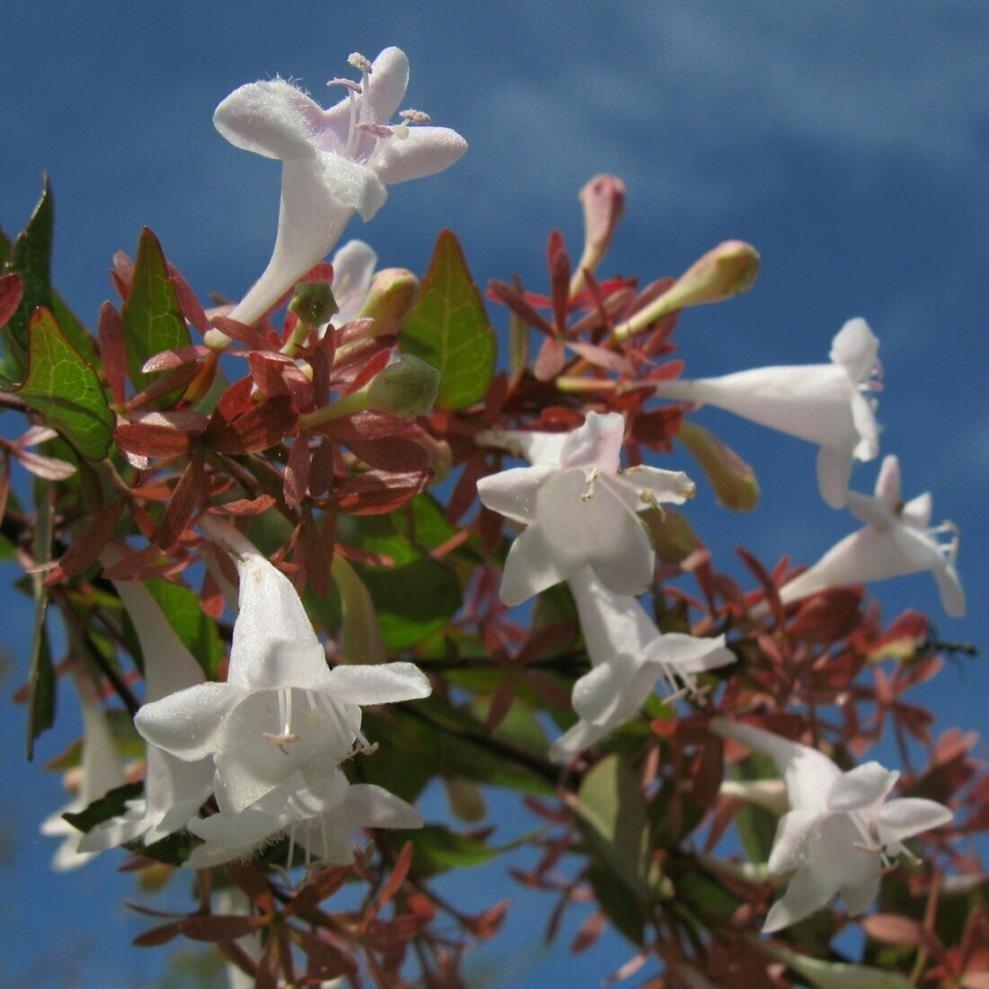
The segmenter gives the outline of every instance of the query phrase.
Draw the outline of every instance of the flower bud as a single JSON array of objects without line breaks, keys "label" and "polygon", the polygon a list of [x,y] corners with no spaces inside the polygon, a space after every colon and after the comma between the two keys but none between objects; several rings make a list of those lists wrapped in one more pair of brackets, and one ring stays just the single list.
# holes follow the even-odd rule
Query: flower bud
[{"label": "flower bud", "polygon": [[760,256],[753,246],[743,241],[726,241],[704,254],[660,296],[615,329],[615,338],[623,340],[639,332],[669,313],[693,306],[722,301],[748,290],[754,284],[759,270]]},{"label": "flower bud", "polygon": [[689,556],[698,546],[699,542],[689,522],[683,514],[665,505],[663,508],[654,507],[640,513],[640,517],[648,528],[652,544],[660,561],[665,564],[679,564]]},{"label": "flower bud", "polygon": [[325,324],[339,311],[329,283],[322,281],[299,283],[295,288],[295,293],[287,308],[297,316],[300,321],[310,327]]},{"label": "flower bud", "polygon": [[584,211],[585,242],[582,255],[571,282],[570,292],[571,297],[582,289],[584,281],[584,269],[593,273],[609,249],[616,228],[623,215],[625,206],[625,184],[618,178],[608,174],[600,174],[588,181],[578,194]]},{"label": "flower bud", "polygon": [[374,275],[370,288],[359,313],[359,317],[370,317],[374,319],[374,324],[368,335],[373,336],[396,335],[418,298],[420,283],[416,275],[405,268],[391,268],[379,271]]},{"label": "flower bud", "polygon": [[399,416],[412,418],[430,411],[435,403],[440,383],[441,375],[439,370],[411,354],[399,354],[393,362],[385,366],[366,387],[367,407]]},{"label": "flower bud", "polygon": [[751,511],[757,506],[760,496],[759,485],[753,468],[739,458],[737,454],[708,430],[688,421],[683,421],[676,436],[691,452],[707,476],[715,492],[719,504],[735,511]]}]

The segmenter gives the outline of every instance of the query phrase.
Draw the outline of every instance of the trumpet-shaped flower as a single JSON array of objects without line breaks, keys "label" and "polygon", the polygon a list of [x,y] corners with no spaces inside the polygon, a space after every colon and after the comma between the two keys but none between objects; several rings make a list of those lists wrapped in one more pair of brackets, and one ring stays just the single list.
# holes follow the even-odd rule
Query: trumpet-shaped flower
[{"label": "trumpet-shaped flower", "polygon": [[506,561],[500,594],[506,604],[515,605],[590,566],[603,585],[616,594],[631,595],[643,592],[652,580],[654,554],[646,528],[636,512],[664,502],[681,503],[695,492],[687,474],[642,466],[619,470],[619,461],[625,422],[619,413],[601,414],[590,412],[582,426],[568,434],[500,434],[497,446],[507,438],[535,462],[530,466],[509,469],[481,479],[476,487],[483,505],[526,527],[514,540]]},{"label": "trumpet-shaped flower", "polygon": [[615,595],[608,590],[586,567],[571,578],[569,584],[574,596],[592,670],[576,681],[571,700],[580,720],[553,744],[550,757],[561,762],[604,737],[635,716],[659,680],[672,688],[666,701],[672,702],[683,694],[696,692],[696,674],[735,662],[735,655],[724,646],[724,635],[709,639],[676,633],[661,633],[635,597]]},{"label": "trumpet-shaped flower", "polygon": [[410,662],[328,668],[325,655],[292,583],[238,533],[239,542],[233,553],[240,579],[239,610],[234,626],[227,682],[207,683],[182,690],[141,708],[134,723],[146,740],[183,760],[194,762],[212,754],[216,767],[215,793],[221,812],[238,813],[270,793],[286,795],[299,789],[297,778],[314,785],[363,742],[360,705],[387,703],[428,696],[432,686],[419,669]]},{"label": "trumpet-shaped flower", "polygon": [[303,91],[284,79],[259,81],[239,87],[217,106],[213,122],[221,134],[236,147],[283,162],[279,223],[273,255],[261,277],[229,315],[248,325],[260,318],[292,285],[327,254],[356,210],[369,221],[387,198],[386,185],[440,172],[461,157],[467,146],[463,138],[451,129],[428,126],[428,117],[419,111],[403,110],[401,124],[389,125],[405,95],[409,74],[408,59],[398,47],[384,49],[373,63],[355,52],[349,63],[361,72],[360,84],[344,78],[329,81],[346,89],[345,98],[325,111]]},{"label": "trumpet-shaped flower", "polygon": [[[98,851],[140,838],[147,844],[152,844],[184,826],[211,793],[213,766],[208,757],[188,763],[152,744],[147,744],[144,797],[128,802],[125,814],[96,826],[80,842],[81,851]],[[114,582],[115,587],[134,626],[140,643],[144,666],[147,702],[153,702],[205,681],[202,669],[180,639],[148,591],[138,582]]]},{"label": "trumpet-shaped flower", "polygon": [[877,387],[870,380],[877,367],[878,341],[864,319],[857,318],[847,321],[831,343],[831,364],[763,367],[734,373],[719,377],[687,381],[665,381],[657,385],[657,393],[663,397],[713,405],[773,429],[820,445],[817,467],[819,489],[826,503],[835,508],[844,507],[853,458],[865,462],[878,455],[878,427],[874,416],[875,402],[864,394]]},{"label": "trumpet-shaped flower", "polygon": [[[965,598],[954,563],[958,548],[957,528],[950,521],[931,528],[932,500],[930,493],[926,492],[904,503],[901,498],[900,469],[896,456],[890,455],[884,458],[877,480],[873,498],[853,491],[848,493],[849,509],[865,526],[841,540],[808,570],[780,588],[780,598],[784,604],[802,599],[827,588],[855,583],[870,582],[930,569],[935,577],[943,606],[950,616],[959,617],[965,613]],[[948,535],[947,543],[940,542],[938,536]]]},{"label": "trumpet-shaped flower", "polygon": [[115,747],[106,717],[88,684],[77,682],[82,711],[83,728],[81,776],[77,793],[73,800],[43,822],[40,828],[42,835],[65,838],[52,859],[52,868],[56,871],[65,871],[77,868],[91,859],[99,849],[81,850],[79,846],[85,835],[62,817],[66,813],[79,813],[91,803],[125,782],[122,764]]},{"label": "trumpet-shaped flower", "polygon": [[887,799],[899,776],[873,761],[843,773],[835,763],[819,751],[746,724],[715,718],[710,723],[711,730],[772,758],[784,780],[791,809],[780,819],[768,864],[770,874],[793,873],[783,897],[772,906],[762,930],[769,934],[795,923],[823,907],[840,894],[852,916],[864,912],[876,896],[883,871],[894,857],[907,853],[903,841],[950,821],[953,815],[948,808],[933,801],[915,798]]},{"label": "trumpet-shaped flower", "polygon": [[299,773],[282,789],[270,793],[238,813],[224,812],[191,823],[190,830],[205,841],[192,852],[186,864],[193,868],[207,868],[250,856],[255,849],[283,833],[288,835],[290,844],[289,865],[292,858],[292,849],[297,846],[305,850],[307,859],[328,864],[347,864],[353,861],[351,834],[362,827],[419,828],[423,822],[415,808],[377,785],[349,784],[342,772],[334,768],[323,780],[311,785]]}]

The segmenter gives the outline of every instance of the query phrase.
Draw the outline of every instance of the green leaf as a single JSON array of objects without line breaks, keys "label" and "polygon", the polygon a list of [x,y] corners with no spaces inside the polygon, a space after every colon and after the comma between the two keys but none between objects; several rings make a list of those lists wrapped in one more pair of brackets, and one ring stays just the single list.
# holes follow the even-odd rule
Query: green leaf
[{"label": "green leaf", "polygon": [[[54,724],[56,699],[54,671],[50,653],[46,622],[48,594],[42,573],[35,573],[31,578],[35,602],[34,624],[29,662],[26,747],[28,760],[33,759],[35,739]],[[49,482],[35,481],[37,516],[34,541],[35,562],[40,565],[50,560],[52,539],[52,507]]]},{"label": "green leaf", "polygon": [[191,342],[186,324],[173,286],[168,277],[167,265],[159,242],[151,230],[144,228],[140,238],[130,293],[122,311],[122,317],[126,347],[128,373],[136,389],[142,390],[153,380],[153,376],[142,373],[141,369],[149,358],[164,350],[186,346]]},{"label": "green leaf", "polygon": [[495,373],[496,341],[479,292],[472,279],[457,238],[449,229],[439,235],[418,302],[408,317],[400,333],[401,348],[439,369],[442,375],[436,407],[447,410],[461,409],[483,399]]},{"label": "green leaf", "polygon": [[188,588],[160,579],[144,581],[144,586],[160,608],[182,642],[186,646],[202,667],[208,679],[215,679],[224,650],[216,625],[203,611],[197,595]]},{"label": "green leaf", "polygon": [[58,432],[86,458],[95,461],[101,460],[109,453],[115,421],[98,376],[65,337],[49,309],[39,309],[33,315],[29,324],[27,375],[16,394],[28,405],[44,417],[47,424]]},{"label": "green leaf", "polygon": [[636,898],[629,895],[627,887],[610,871],[599,864],[593,862],[586,874],[601,908],[615,927],[634,944],[641,945],[646,922],[646,914],[640,901]]},{"label": "green leaf", "polygon": [[413,868],[418,876],[427,877],[456,868],[466,868],[484,864],[499,856],[501,849],[491,847],[474,838],[457,833],[442,825],[426,825],[421,829],[401,832],[400,843],[411,840],[413,847]]},{"label": "green leaf", "polygon": [[821,960],[789,949],[775,942],[763,941],[759,946],[766,953],[785,963],[816,989],[843,989],[851,985],[858,989],[909,989],[914,984],[901,973],[862,966]]},{"label": "green leaf", "polygon": [[29,326],[32,313],[38,305],[50,309],[52,305],[50,281],[51,256],[54,225],[54,206],[49,179],[46,174],[41,197],[25,228],[12,245],[4,266],[4,272],[20,272],[24,282],[24,292],[19,306],[2,332],[5,352],[0,367],[0,374],[10,382],[22,381],[27,362]]},{"label": "green leaf", "polygon": [[67,822],[80,831],[87,833],[98,825],[126,812],[126,802],[143,797],[144,785],[140,781],[122,785],[112,789],[79,812],[67,812],[62,815]]}]

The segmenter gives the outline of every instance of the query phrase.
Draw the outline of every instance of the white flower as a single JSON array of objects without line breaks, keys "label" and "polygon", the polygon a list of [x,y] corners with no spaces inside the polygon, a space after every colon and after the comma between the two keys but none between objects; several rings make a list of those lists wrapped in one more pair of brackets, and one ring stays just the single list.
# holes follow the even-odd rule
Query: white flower
[{"label": "white flower", "polygon": [[[958,548],[958,533],[953,523],[947,522],[931,529],[932,497],[927,491],[905,503],[901,499],[900,471],[897,457],[890,455],[884,458],[876,483],[874,498],[855,492],[848,492],[849,509],[866,526],[849,535],[834,546],[814,565],[780,589],[781,600],[785,604],[802,599],[827,588],[886,579],[930,569],[938,585],[943,606],[950,616],[959,617],[965,613],[965,597],[954,564]],[[947,544],[938,541],[941,534],[949,536]]]},{"label": "white flower", "polygon": [[[140,838],[148,846],[184,826],[211,793],[213,767],[209,758],[186,762],[152,744],[147,745],[143,799],[128,801],[126,814],[96,826],[79,842],[82,851],[98,851]],[[180,639],[146,588],[136,582],[113,582],[137,633],[144,663],[146,702],[152,702],[205,681],[202,669]]]},{"label": "white flower", "polygon": [[579,620],[593,669],[575,682],[572,698],[573,706],[581,720],[552,745],[549,756],[556,761],[562,761],[604,737],[635,716],[659,679],[672,689],[667,702],[675,701],[681,694],[696,691],[696,674],[735,662],[735,655],[724,646],[724,635],[709,639],[676,633],[662,634],[635,598],[611,594],[586,567],[568,581],[577,605]]},{"label": "white flower", "polygon": [[41,833],[48,836],[65,838],[52,859],[52,868],[56,871],[67,871],[83,865],[96,854],[98,850],[82,851],[78,848],[85,834],[71,825],[61,816],[65,813],[78,813],[111,790],[124,784],[125,780],[121,761],[115,747],[106,717],[97,700],[91,696],[92,687],[77,680],[82,712],[83,732],[80,782],[76,797],[68,804],[46,819],[40,827]]},{"label": "white flower", "polygon": [[399,48],[386,48],[372,63],[355,53],[349,60],[363,74],[359,85],[349,80],[330,80],[347,88],[345,99],[325,110],[292,83],[282,79],[260,81],[239,87],[221,102],[214,113],[214,124],[222,135],[235,146],[283,162],[279,225],[272,257],[263,274],[229,316],[250,325],[260,318],[294,283],[327,254],[356,210],[368,221],[387,198],[386,185],[439,172],[455,162],[466,150],[466,141],[452,129],[420,125],[429,119],[417,111],[404,111],[402,124],[388,126],[404,97],[409,77],[408,59]]},{"label": "white flower", "polygon": [[874,387],[869,379],[876,370],[879,343],[863,318],[849,319],[832,341],[831,364],[763,367],[739,372],[715,378],[661,382],[655,392],[664,397],[717,406],[760,424],[820,445],[817,467],[819,488],[826,503],[835,508],[844,507],[853,458],[865,462],[878,455],[878,429],[874,414],[875,402],[864,395]]},{"label": "white flower", "polygon": [[348,864],[354,860],[350,834],[358,829],[368,827],[401,828],[420,828],[423,822],[418,812],[409,804],[380,787],[368,784],[349,784],[342,772],[334,768],[322,781],[311,786],[300,774],[286,787],[272,792],[238,813],[222,812],[192,823],[189,828],[205,842],[192,851],[186,865],[192,868],[207,868],[250,856],[254,850],[284,832],[289,836],[289,865],[296,845],[305,850],[307,860],[330,864]]},{"label": "white flower", "polygon": [[907,853],[903,841],[950,821],[953,815],[949,809],[933,801],[915,798],[886,800],[899,776],[873,761],[844,773],[824,753],[746,724],[715,718],[709,723],[712,731],[771,757],[784,779],[791,810],[780,819],[768,865],[771,875],[794,871],[783,897],[773,905],[762,930],[769,934],[795,923],[828,904],[836,896],[840,894],[852,916],[864,912],[876,896],[882,874],[892,858]]},{"label": "white flower", "polygon": [[[327,667],[326,657],[292,583],[239,534],[234,556],[240,579],[239,613],[235,621],[227,682],[199,684],[142,707],[134,722],[140,733],[150,742],[184,760],[196,761],[212,754],[217,769],[214,793],[222,813],[238,813],[270,793],[274,802],[299,790],[299,775],[306,785],[317,785],[362,741],[360,704],[381,704],[428,696],[432,689],[428,680],[412,663]],[[210,522],[210,531],[219,531],[219,523]]]},{"label": "white flower", "polygon": [[[566,435],[531,434],[529,451],[537,461],[533,466],[509,469],[481,479],[476,487],[482,504],[527,528],[514,539],[506,561],[500,593],[505,604],[516,605],[589,566],[608,589],[623,596],[641,593],[652,582],[654,552],[646,529],[636,512],[663,502],[681,503],[695,492],[687,474],[642,466],[619,470],[619,461],[625,422],[619,413],[601,414],[590,412],[582,426]],[[524,438],[525,433],[500,434]]]},{"label": "white flower", "polygon": [[378,258],[376,252],[365,242],[358,240],[350,240],[334,254],[331,262],[333,269],[333,293],[338,309],[332,320],[334,325],[341,326],[357,318],[369,292]]}]

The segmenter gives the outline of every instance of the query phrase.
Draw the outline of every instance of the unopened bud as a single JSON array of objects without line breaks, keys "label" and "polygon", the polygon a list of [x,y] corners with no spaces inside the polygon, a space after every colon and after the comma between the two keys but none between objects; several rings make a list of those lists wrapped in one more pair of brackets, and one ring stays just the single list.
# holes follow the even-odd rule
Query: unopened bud
[{"label": "unopened bud", "polygon": [[399,354],[393,362],[387,365],[367,386],[368,408],[390,412],[394,415],[411,418],[425,413],[431,410],[437,398],[441,376],[439,370],[411,354]]},{"label": "unopened bud", "polygon": [[616,228],[623,215],[625,206],[625,185],[619,178],[608,174],[600,174],[588,181],[580,191],[579,196],[584,214],[585,239],[583,252],[572,279],[570,289],[571,297],[583,288],[585,270],[593,273],[609,249]]},{"label": "unopened bud", "polygon": [[296,315],[301,322],[311,327],[327,323],[339,310],[328,281],[321,281],[301,283],[295,286],[295,293],[287,308]]},{"label": "unopened bud", "polygon": [[333,580],[340,598],[342,618],[341,643],[341,661],[350,664],[373,664],[385,662],[386,655],[373,602],[367,588],[348,561],[338,553],[334,554],[331,569]]},{"label": "unopened bud", "polygon": [[665,505],[661,507],[653,507],[640,513],[640,517],[647,526],[653,546],[660,561],[665,564],[677,565],[690,556],[699,545],[697,537],[689,522],[681,512]]},{"label": "unopened bud", "polygon": [[754,284],[759,270],[760,256],[753,246],[743,241],[726,241],[704,254],[660,296],[615,329],[615,338],[623,340],[639,332],[669,313],[693,306],[722,301],[748,290]]},{"label": "unopened bud", "polygon": [[369,291],[359,313],[359,317],[370,317],[374,319],[374,324],[367,335],[374,336],[397,335],[407,316],[418,299],[420,283],[416,275],[407,269],[399,268],[391,268],[378,271],[373,277]]},{"label": "unopened bud", "polygon": [[459,778],[444,778],[443,781],[451,811],[459,819],[468,823],[476,823],[484,820],[487,814],[487,808],[484,796],[479,787],[471,781]]},{"label": "unopened bud", "polygon": [[691,452],[707,476],[715,492],[718,502],[725,507],[737,511],[752,511],[760,500],[760,490],[754,470],[729,447],[708,430],[688,421],[683,421],[676,436]]}]

